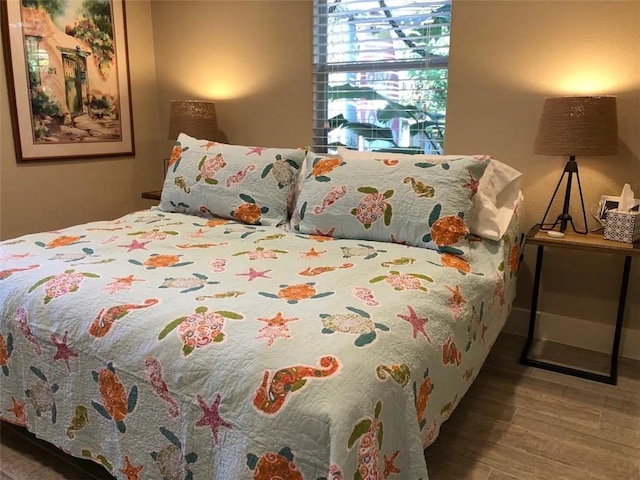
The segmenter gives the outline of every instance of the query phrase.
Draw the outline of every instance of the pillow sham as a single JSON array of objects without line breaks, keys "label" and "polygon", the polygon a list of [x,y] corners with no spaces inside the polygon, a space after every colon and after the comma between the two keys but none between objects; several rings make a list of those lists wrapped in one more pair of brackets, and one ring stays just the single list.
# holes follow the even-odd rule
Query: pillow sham
[{"label": "pillow sham", "polygon": [[475,214],[473,200],[478,184],[489,162],[485,157],[458,156],[436,157],[440,163],[424,161],[410,154],[404,158],[395,156],[389,161],[370,162],[352,161],[346,157],[316,155],[311,152],[306,156],[303,168],[306,173],[296,203],[291,226],[302,233],[327,235],[333,237],[402,243],[460,255],[467,253],[469,240],[469,225]]},{"label": "pillow sham", "polygon": [[474,221],[470,226],[470,231],[479,236],[498,242],[506,232],[514,212],[515,207],[519,197],[522,179],[522,173],[495,159],[491,159],[479,186],[477,194],[474,198],[474,204],[477,211]]},{"label": "pillow sham", "polygon": [[[522,173],[495,159],[487,157],[491,160],[479,183],[477,193],[473,198],[475,208],[477,213],[472,222],[468,225],[471,233],[492,240],[499,241],[506,231],[513,214],[513,210],[517,201],[521,185]],[[344,147],[338,147],[338,154],[346,160],[376,160],[389,163],[399,159],[413,158],[417,160],[435,163],[439,163],[458,157],[450,155],[418,155],[375,152],[366,152],[350,150]]]},{"label": "pillow sham", "polygon": [[160,209],[164,211],[178,211],[191,214],[235,219],[247,224],[276,226],[288,221],[288,203],[294,194],[299,169],[304,158],[305,150],[231,145],[197,139],[181,133],[178,137],[171,156],[161,195]]}]

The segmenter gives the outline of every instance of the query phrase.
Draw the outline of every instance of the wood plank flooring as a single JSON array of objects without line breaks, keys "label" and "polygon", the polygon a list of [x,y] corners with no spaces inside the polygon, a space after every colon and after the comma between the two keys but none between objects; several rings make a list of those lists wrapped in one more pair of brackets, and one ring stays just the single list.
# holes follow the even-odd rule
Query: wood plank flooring
[{"label": "wood plank flooring", "polygon": [[[480,374],[456,410],[442,428],[439,439],[425,452],[431,480],[640,480],[640,362],[621,359],[618,386],[612,386],[520,365],[518,359],[524,338],[502,333]],[[22,429],[3,423],[0,435],[0,480],[113,480],[107,472],[92,462],[72,458],[47,444],[39,441]],[[606,361],[606,356],[573,348],[570,361],[591,362],[594,368]],[[567,348],[547,343],[542,350],[555,357],[563,354],[568,359]]]}]

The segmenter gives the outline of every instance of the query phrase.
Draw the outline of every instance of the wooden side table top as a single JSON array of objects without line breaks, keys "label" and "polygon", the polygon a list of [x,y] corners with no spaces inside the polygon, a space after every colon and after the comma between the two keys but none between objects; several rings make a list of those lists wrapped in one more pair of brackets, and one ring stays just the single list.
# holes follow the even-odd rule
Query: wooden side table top
[{"label": "wooden side table top", "polygon": [[547,231],[539,230],[540,225],[536,225],[531,228],[527,234],[526,243],[532,245],[537,245],[555,247],[562,247],[595,252],[625,255],[636,256],[640,256],[640,242],[630,243],[618,242],[604,239],[601,232],[590,232],[586,234],[579,234],[568,230],[564,232],[565,236],[561,238],[557,238],[547,235]]},{"label": "wooden side table top", "polygon": [[157,200],[157,201],[161,200],[161,196],[162,190],[156,190],[158,191],[154,191],[142,192],[141,197],[147,199],[153,200]]}]

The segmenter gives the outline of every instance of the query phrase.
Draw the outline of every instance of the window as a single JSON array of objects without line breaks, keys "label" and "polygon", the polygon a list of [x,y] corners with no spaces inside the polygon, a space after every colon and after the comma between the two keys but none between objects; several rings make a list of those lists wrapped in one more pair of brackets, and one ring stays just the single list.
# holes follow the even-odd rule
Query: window
[{"label": "window", "polygon": [[314,149],[318,152],[332,151],[340,145],[360,150],[393,151],[413,153],[442,153],[445,127],[451,0],[314,0]]}]

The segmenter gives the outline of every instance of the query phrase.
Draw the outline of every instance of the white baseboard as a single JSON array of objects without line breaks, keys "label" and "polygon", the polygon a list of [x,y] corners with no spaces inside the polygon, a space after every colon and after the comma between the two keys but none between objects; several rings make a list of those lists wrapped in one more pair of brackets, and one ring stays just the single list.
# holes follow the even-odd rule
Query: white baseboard
[{"label": "white baseboard", "polygon": [[[536,322],[536,337],[563,344],[605,353],[611,353],[614,330],[614,325],[607,325],[586,320],[539,312]],[[530,310],[514,307],[504,327],[504,332],[526,336],[529,322]],[[620,356],[640,360],[640,331],[623,328],[620,349]]]}]

